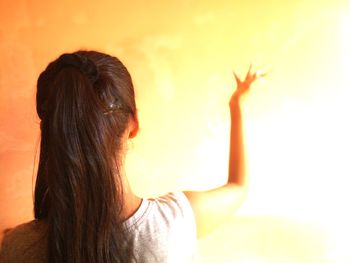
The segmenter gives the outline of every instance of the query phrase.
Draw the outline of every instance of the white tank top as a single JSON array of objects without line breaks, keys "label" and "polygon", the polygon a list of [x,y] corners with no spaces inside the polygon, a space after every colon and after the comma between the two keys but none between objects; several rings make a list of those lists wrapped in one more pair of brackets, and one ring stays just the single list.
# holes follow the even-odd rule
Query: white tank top
[{"label": "white tank top", "polygon": [[185,195],[181,192],[171,193],[155,199],[144,199],[135,214],[124,223],[127,228],[131,230],[131,236],[134,243],[136,262],[150,262],[154,263],[158,262],[179,263],[195,262],[196,248],[196,227],[193,212],[189,203]]},{"label": "white tank top", "polygon": [[[143,199],[140,206],[133,216],[124,222],[125,227],[130,230],[130,235],[134,248],[134,253],[137,263],[184,263],[196,261],[196,227],[193,213],[189,203],[186,197],[181,191],[177,193],[170,193],[164,196],[153,199]],[[16,227],[7,233],[1,245],[0,252],[0,263],[48,263],[45,238],[44,240],[47,225],[35,220]]]}]

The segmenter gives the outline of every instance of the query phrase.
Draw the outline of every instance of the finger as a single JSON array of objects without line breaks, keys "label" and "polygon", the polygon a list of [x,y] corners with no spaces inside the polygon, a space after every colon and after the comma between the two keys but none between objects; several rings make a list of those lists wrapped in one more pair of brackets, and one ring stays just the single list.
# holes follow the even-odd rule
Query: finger
[{"label": "finger", "polygon": [[233,72],[237,85],[241,84],[241,81],[235,72]]},{"label": "finger", "polygon": [[246,84],[246,88],[249,89],[250,85],[258,78],[257,75],[257,74],[255,71],[252,75],[251,72],[249,76],[248,75],[244,83]]},{"label": "finger", "polygon": [[253,74],[251,73],[247,76],[244,82],[249,85],[253,82],[258,78],[257,75],[257,74],[255,71]]},{"label": "finger", "polygon": [[255,81],[258,77],[257,73],[255,72],[252,76],[251,74],[250,82],[251,82]]},{"label": "finger", "polygon": [[252,64],[251,62],[248,70],[248,71],[246,75],[245,80],[248,80],[251,76]]}]

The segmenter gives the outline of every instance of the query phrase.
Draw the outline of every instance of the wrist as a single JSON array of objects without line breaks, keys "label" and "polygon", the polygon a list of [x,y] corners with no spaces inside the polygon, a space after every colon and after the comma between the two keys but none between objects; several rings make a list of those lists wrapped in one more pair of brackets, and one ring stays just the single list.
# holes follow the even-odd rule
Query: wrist
[{"label": "wrist", "polygon": [[240,96],[236,94],[234,94],[231,98],[229,105],[230,107],[231,112],[233,111],[237,111],[235,110],[240,109]]}]

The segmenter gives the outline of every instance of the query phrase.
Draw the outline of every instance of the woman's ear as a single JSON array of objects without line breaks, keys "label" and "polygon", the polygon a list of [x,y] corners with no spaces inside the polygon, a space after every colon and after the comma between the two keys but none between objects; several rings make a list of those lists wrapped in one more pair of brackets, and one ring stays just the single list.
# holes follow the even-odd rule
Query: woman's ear
[{"label": "woman's ear", "polygon": [[132,117],[130,121],[130,126],[129,135],[129,139],[131,139],[135,137],[136,137],[137,134],[139,129],[139,126],[137,114],[134,114],[136,115]]}]

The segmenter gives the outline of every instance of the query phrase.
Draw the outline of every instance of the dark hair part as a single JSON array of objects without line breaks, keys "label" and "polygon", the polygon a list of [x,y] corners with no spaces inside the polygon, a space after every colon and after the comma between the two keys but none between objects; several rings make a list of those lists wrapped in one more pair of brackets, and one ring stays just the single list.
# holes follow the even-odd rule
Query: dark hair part
[{"label": "dark hair part", "polygon": [[37,85],[37,112],[40,119],[41,135],[40,155],[35,190],[34,210],[35,218],[48,222],[48,257],[52,263],[70,262],[75,263],[129,262],[133,255],[133,249],[129,243],[127,230],[122,226],[123,196],[123,180],[120,171],[123,146],[122,139],[131,118],[136,118],[136,110],[134,90],[130,75],[125,67],[117,58],[94,51],[80,51],[70,54],[65,54],[49,64],[39,77]]}]

